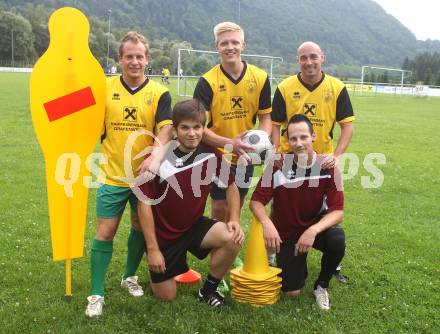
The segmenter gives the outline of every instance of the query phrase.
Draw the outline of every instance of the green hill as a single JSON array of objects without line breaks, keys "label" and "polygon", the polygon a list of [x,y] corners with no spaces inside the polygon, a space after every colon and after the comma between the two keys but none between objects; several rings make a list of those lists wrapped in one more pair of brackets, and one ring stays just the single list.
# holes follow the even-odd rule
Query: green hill
[{"label": "green hill", "polygon": [[108,0],[104,1],[90,0],[55,1],[51,0],[27,1],[13,0],[0,0],[0,9],[22,14],[28,3],[44,6],[51,9],[68,5],[80,8],[90,17],[96,17],[105,35],[110,8],[112,30],[139,29],[152,40],[161,39],[187,41],[195,48],[213,50],[212,28],[218,22],[228,20],[238,22],[245,28],[248,47],[247,52],[282,56],[287,62],[294,62],[294,53],[297,46],[305,40],[313,40],[321,44],[327,56],[327,65],[337,64],[354,65],[373,64],[391,66],[401,66],[405,58],[411,58],[424,51],[440,51],[440,41],[418,41],[414,34],[372,0],[271,0],[225,0],[221,1],[199,0],[163,0],[159,1],[145,0]]}]

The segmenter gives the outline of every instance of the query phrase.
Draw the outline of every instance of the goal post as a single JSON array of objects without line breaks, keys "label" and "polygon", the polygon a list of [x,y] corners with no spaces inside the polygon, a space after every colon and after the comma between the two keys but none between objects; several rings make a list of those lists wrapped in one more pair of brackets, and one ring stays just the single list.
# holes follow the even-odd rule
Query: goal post
[{"label": "goal post", "polygon": [[[179,48],[178,50],[177,73],[178,77],[177,84],[177,92],[178,96],[193,96],[187,94],[186,90],[187,84],[187,79],[193,79],[200,77],[198,76],[190,75],[183,75],[182,60],[182,53],[186,52],[189,54],[194,53],[210,55],[217,55],[218,53],[217,51],[213,51],[192,49]],[[274,79],[273,75],[274,61],[278,61],[283,62],[283,57],[261,55],[251,54],[241,54],[242,57],[247,58],[255,58],[269,61],[268,73],[270,82]],[[182,87],[183,85],[185,89],[183,91]],[[201,72],[199,76],[203,75]]]},{"label": "goal post", "polygon": [[404,79],[411,76],[412,75],[412,71],[400,69],[383,67],[365,65],[363,67],[362,65],[361,78],[361,95],[363,94],[364,88],[365,79],[367,70],[369,69],[374,70],[379,70],[384,71],[385,74],[388,71],[392,72],[396,72],[400,73],[400,85],[401,89],[400,92],[402,95],[404,84]]}]

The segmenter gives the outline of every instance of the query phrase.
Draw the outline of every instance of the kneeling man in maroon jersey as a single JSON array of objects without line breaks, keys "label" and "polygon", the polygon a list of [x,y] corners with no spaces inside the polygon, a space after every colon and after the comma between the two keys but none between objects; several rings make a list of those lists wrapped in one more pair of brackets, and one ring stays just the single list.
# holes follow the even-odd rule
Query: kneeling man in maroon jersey
[{"label": "kneeling man in maroon jersey", "polygon": [[[306,116],[297,114],[289,120],[287,131],[288,142],[291,148],[291,153],[286,155],[282,169],[270,167],[266,169],[253,194],[250,206],[253,213],[263,226],[263,234],[267,248],[277,251],[277,264],[282,270],[282,290],[291,296],[297,296],[303,287],[307,276],[307,252],[313,248],[318,249],[323,253],[321,263],[321,270],[314,284],[314,293],[317,304],[322,309],[329,310],[330,304],[327,290],[331,278],[337,266],[341,261],[345,252],[345,237],[343,229],[338,225],[342,220],[344,200],[341,177],[337,170],[332,168],[324,169],[320,168],[326,158],[317,154],[313,150],[314,133],[312,124]],[[264,206],[273,199],[273,209],[271,217],[267,215]]]},{"label": "kneeling man in maroon jersey", "polygon": [[[147,259],[151,280],[151,287],[154,295],[161,300],[173,300],[176,296],[176,284],[174,277],[187,271],[187,250],[201,260],[210,255],[209,271],[203,286],[197,293],[197,298],[213,307],[220,307],[225,305],[224,296],[216,289],[237,255],[245,237],[239,223],[240,211],[240,197],[227,161],[214,149],[200,145],[206,120],[204,107],[198,100],[192,99],[176,103],[173,112],[173,124],[177,140],[172,143],[155,179],[140,186],[142,194],[138,208],[139,217],[147,248]],[[207,198],[213,181],[220,187],[226,188],[229,211],[229,218],[227,222],[221,222],[203,216]]]}]

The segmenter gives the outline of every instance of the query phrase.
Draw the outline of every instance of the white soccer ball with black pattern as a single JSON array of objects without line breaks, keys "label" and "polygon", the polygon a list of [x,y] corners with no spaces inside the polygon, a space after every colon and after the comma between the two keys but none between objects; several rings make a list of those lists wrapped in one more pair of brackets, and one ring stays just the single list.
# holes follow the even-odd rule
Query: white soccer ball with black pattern
[{"label": "white soccer ball with black pattern", "polygon": [[243,142],[253,147],[255,151],[247,152],[251,159],[252,159],[251,164],[255,165],[262,164],[266,158],[268,158],[274,153],[274,148],[272,143],[268,135],[265,131],[259,130],[249,130],[242,139]]}]

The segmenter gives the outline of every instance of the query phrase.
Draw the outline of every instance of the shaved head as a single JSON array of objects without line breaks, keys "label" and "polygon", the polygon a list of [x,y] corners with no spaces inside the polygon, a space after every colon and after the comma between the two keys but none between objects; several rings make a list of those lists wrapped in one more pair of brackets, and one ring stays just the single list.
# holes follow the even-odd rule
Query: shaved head
[{"label": "shaved head", "polygon": [[305,52],[309,53],[311,51],[316,52],[320,54],[324,54],[323,53],[320,47],[317,43],[310,41],[306,41],[299,46],[297,50],[297,56],[301,53]]},{"label": "shaved head", "polygon": [[310,85],[314,85],[320,81],[322,77],[321,66],[324,61],[325,57],[319,45],[310,41],[302,43],[297,50],[296,60],[300,68],[300,76],[302,80],[306,83]]}]

